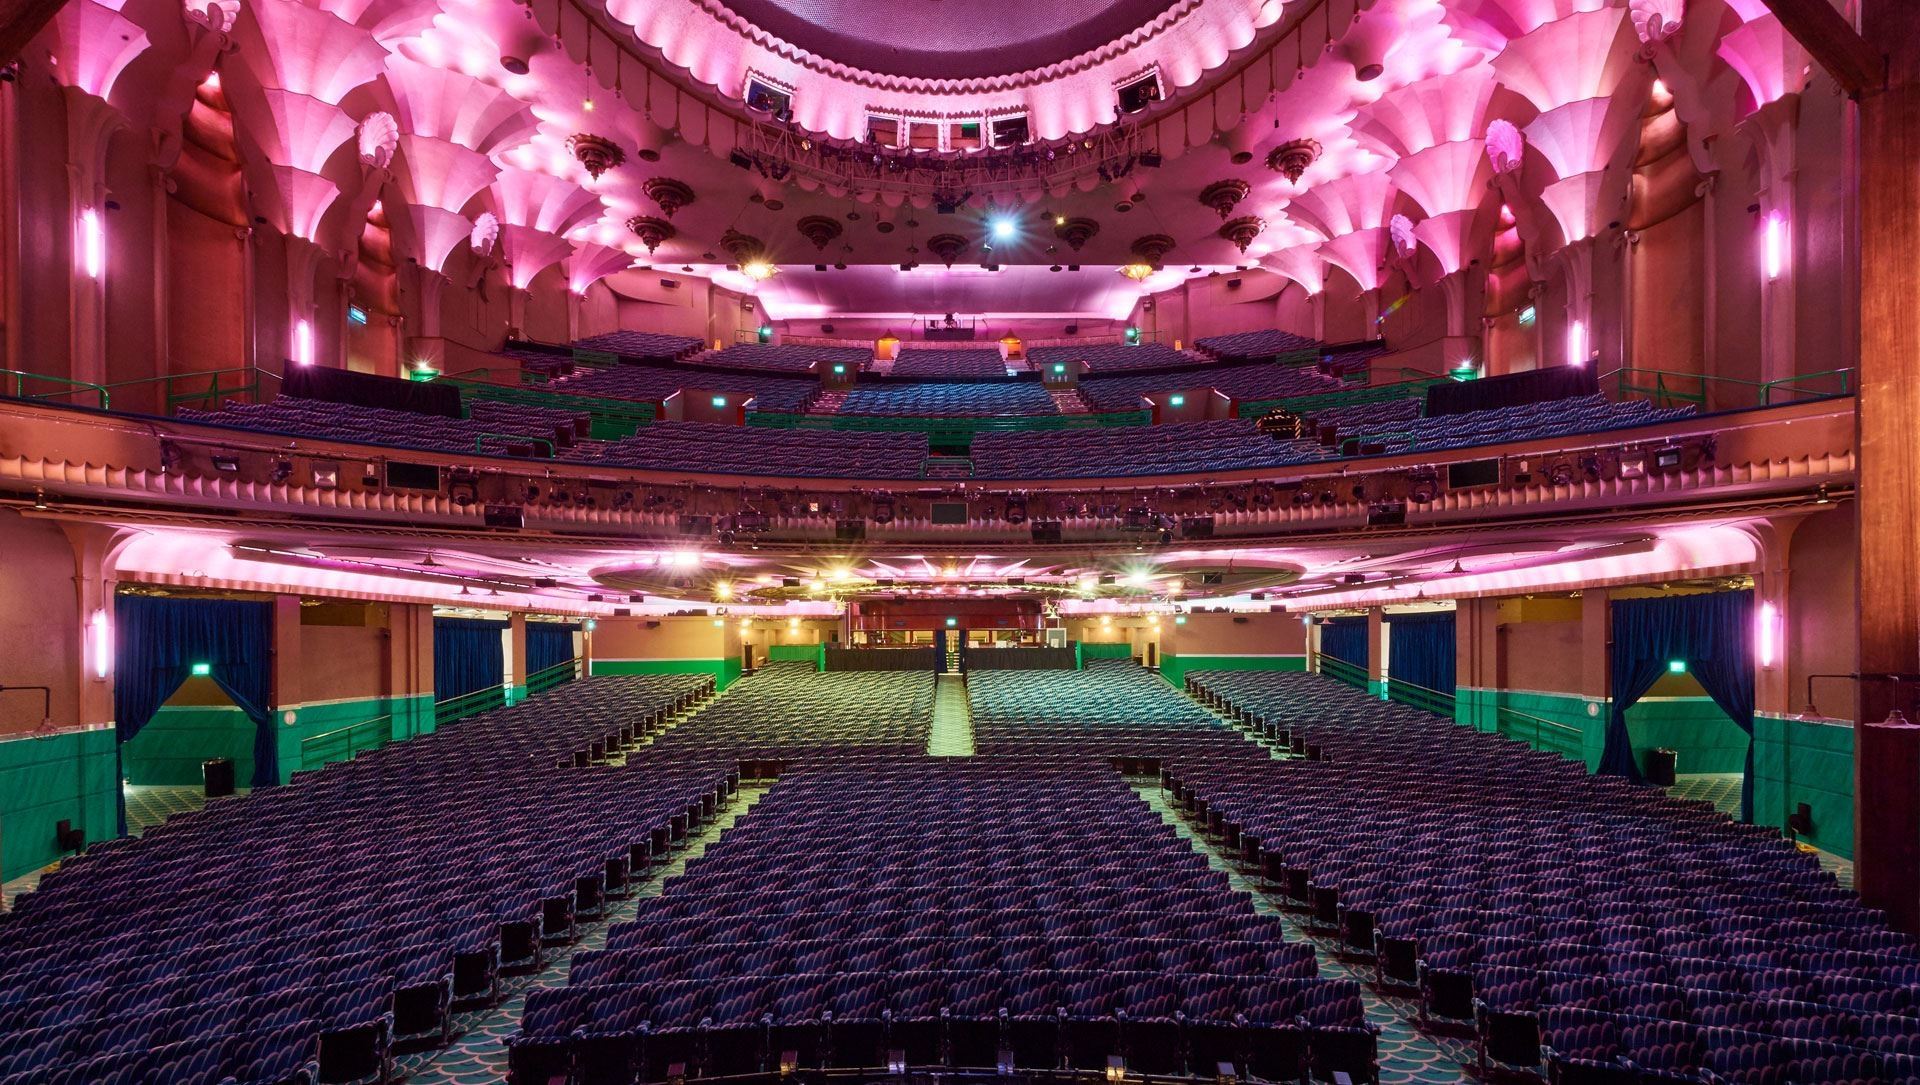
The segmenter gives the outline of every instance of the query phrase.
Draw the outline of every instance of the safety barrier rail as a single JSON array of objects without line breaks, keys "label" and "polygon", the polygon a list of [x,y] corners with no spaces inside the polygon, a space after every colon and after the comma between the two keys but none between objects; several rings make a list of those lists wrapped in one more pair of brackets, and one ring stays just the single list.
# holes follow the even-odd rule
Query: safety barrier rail
[{"label": "safety barrier rail", "polygon": [[352,759],[360,753],[379,748],[392,740],[393,715],[386,714],[357,722],[340,728],[305,738],[300,742],[300,762],[302,770],[318,767],[332,762]]}]

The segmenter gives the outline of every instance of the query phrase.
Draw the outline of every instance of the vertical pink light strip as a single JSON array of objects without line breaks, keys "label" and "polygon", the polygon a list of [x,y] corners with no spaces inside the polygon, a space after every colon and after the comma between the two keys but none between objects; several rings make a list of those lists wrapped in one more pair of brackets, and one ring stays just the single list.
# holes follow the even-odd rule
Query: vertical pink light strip
[{"label": "vertical pink light strip", "polygon": [[1780,615],[1776,605],[1770,602],[1762,604],[1758,614],[1757,645],[1758,662],[1762,668],[1772,668],[1776,663],[1778,655],[1780,628]]},{"label": "vertical pink light strip", "polygon": [[303,319],[296,323],[293,335],[292,350],[293,360],[299,365],[311,365],[313,356],[313,340],[311,324]]},{"label": "vertical pink light strip", "polygon": [[97,280],[103,276],[105,257],[103,227],[98,210],[89,206],[81,212],[77,225],[77,247],[79,251],[81,267],[87,277]]},{"label": "vertical pink light strip", "polygon": [[108,675],[111,656],[108,621],[105,609],[96,609],[89,620],[91,644],[94,661],[94,673],[97,679],[105,679]]},{"label": "vertical pink light strip", "polygon": [[1572,322],[1568,330],[1568,364],[1578,367],[1584,366],[1587,361],[1586,331],[1583,322],[1577,320]]},{"label": "vertical pink light strip", "polygon": [[1763,266],[1766,279],[1770,282],[1778,279],[1785,270],[1786,252],[1786,222],[1782,213],[1777,210],[1769,213],[1763,226]]}]

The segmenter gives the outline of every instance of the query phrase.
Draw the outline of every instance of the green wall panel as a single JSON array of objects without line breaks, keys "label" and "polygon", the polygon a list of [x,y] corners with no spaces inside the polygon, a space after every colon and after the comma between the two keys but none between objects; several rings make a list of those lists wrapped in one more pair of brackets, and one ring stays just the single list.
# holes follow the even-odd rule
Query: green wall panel
[{"label": "green wall panel", "polygon": [[1827,851],[1852,859],[1854,843],[1854,731],[1851,725],[1763,716],[1757,719],[1754,774],[1754,822],[1782,828],[1799,803],[1810,804],[1814,830],[1803,839]]},{"label": "green wall panel", "polygon": [[122,770],[128,782],[135,784],[185,786],[202,784],[202,761],[214,758],[229,758],[234,762],[236,783],[245,788],[253,781],[255,725],[236,705],[217,706],[163,706],[121,752]]},{"label": "green wall panel", "polygon": [[591,664],[591,675],[677,674],[710,674],[715,676],[717,689],[724,689],[740,676],[742,668],[739,659],[594,659]]},{"label": "green wall panel", "polygon": [[1128,642],[1077,642],[1081,659],[1134,658],[1134,647]]},{"label": "green wall panel", "polygon": [[118,834],[118,801],[115,768],[115,732],[109,728],[58,732],[46,736],[0,741],[0,881],[30,873],[63,857],[55,848],[55,826],[63,819],[82,829],[89,843],[111,838]]},{"label": "green wall panel", "polygon": [[[433,726],[433,695],[423,694],[409,697],[361,699],[300,706],[296,713],[295,724],[278,726],[278,751],[281,783],[288,782],[296,771],[317,769],[330,762],[347,758],[347,751],[341,744],[325,741],[323,737],[345,728],[383,716],[391,716],[389,740],[398,741],[429,732]],[[240,777],[243,783],[251,777]]]},{"label": "green wall panel", "polygon": [[818,664],[822,656],[823,645],[773,645],[768,648],[768,661],[798,661]]},{"label": "green wall panel", "polygon": [[1161,657],[1160,673],[1170,684],[1183,689],[1188,672],[1215,670],[1285,671],[1304,672],[1306,668],[1306,656],[1300,655],[1168,655]]}]

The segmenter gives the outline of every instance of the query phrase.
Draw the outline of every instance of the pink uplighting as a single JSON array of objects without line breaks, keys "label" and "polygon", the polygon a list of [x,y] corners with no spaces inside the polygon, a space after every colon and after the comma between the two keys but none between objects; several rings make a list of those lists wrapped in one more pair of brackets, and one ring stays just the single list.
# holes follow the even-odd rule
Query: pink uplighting
[{"label": "pink uplighting", "polygon": [[1568,331],[1568,364],[1578,367],[1585,365],[1588,359],[1588,345],[1585,324],[1575,319],[1570,325]]},{"label": "pink uplighting", "polygon": [[296,323],[292,338],[292,357],[295,362],[302,365],[311,365],[313,360],[313,334],[310,322],[302,318]]}]

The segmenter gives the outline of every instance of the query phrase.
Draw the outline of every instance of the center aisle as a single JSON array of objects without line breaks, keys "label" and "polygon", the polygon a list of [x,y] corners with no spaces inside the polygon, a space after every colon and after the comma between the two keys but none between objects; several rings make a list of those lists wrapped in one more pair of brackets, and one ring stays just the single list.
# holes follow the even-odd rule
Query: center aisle
[{"label": "center aisle", "polygon": [[975,754],[972,721],[965,676],[944,673],[938,677],[928,754],[937,757],[970,757]]}]

